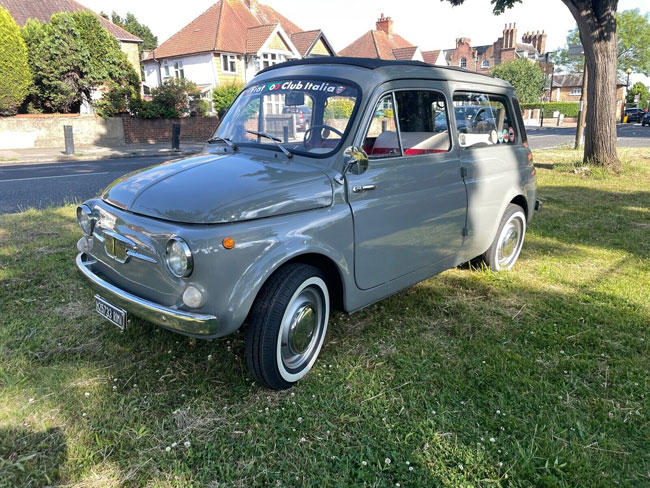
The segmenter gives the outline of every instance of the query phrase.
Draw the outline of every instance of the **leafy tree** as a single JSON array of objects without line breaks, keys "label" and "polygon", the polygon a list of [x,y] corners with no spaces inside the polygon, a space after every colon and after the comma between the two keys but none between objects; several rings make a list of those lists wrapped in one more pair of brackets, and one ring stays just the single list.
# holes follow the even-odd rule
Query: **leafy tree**
[{"label": "leafy tree", "polygon": [[215,88],[212,95],[214,109],[217,113],[221,113],[230,107],[245,85],[242,82],[235,82],[226,83]]},{"label": "leafy tree", "polygon": [[534,63],[524,58],[520,58],[515,60],[498,65],[492,68],[491,74],[508,82],[514,87],[520,101],[524,103],[532,103],[541,100],[544,90],[544,73],[538,63]]},{"label": "leafy tree", "polygon": [[[133,13],[128,12],[124,18],[120,17],[115,11],[113,11],[110,18],[111,22],[123,28],[128,32],[139,37],[143,42],[139,44],[139,50],[154,50],[158,45],[157,35],[156,37],[149,27],[139,22]],[[107,19],[109,19],[108,15],[102,12],[101,15]]]},{"label": "leafy tree", "polygon": [[28,63],[27,49],[19,28],[7,9],[0,7],[0,113],[14,113],[27,96],[31,81],[31,74]]},{"label": "leafy tree", "polygon": [[77,111],[84,100],[91,100],[93,92],[101,86],[112,82],[120,84],[133,80],[134,72],[125,55],[121,50],[118,42],[100,23],[93,13],[85,11],[55,13],[45,25],[34,21],[28,22],[23,30],[23,38],[28,47],[30,67],[34,76],[34,88],[32,95],[34,105],[47,111],[67,113]]},{"label": "leafy tree", "polygon": [[[576,21],[581,41],[585,51],[588,80],[587,122],[585,136],[584,162],[619,170],[621,164],[616,151],[617,132],[616,127],[617,37],[616,12],[619,0],[562,0]],[[490,0],[493,7],[493,11],[497,16],[523,0]],[[449,2],[453,5],[462,5],[466,0],[440,0]]]},{"label": "leafy tree", "polygon": [[177,118],[181,116],[199,112],[201,110],[200,93],[196,85],[191,81],[181,78],[173,78],[166,80],[159,86],[151,90],[152,100],[149,102],[142,100],[138,100],[131,104],[130,109],[134,115],[144,118]]},{"label": "leafy tree", "polygon": [[649,95],[648,88],[641,82],[636,82],[629,90],[626,97],[626,102],[630,104],[634,104],[635,95],[639,95],[640,97],[638,104],[639,108],[647,108],[648,106]]},{"label": "leafy tree", "polygon": [[[641,15],[639,9],[622,11],[617,16],[618,38],[617,53],[619,76],[629,68],[634,72],[650,75],[650,14]],[[553,62],[569,73],[581,73],[584,65],[584,57],[568,57],[568,45],[581,45],[578,27],[568,32],[565,46],[553,56]]]}]

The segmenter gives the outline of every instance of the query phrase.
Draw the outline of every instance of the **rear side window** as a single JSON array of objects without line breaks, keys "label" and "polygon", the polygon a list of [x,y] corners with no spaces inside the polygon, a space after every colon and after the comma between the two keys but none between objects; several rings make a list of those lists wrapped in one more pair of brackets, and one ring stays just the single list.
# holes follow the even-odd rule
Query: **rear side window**
[{"label": "rear side window", "polygon": [[401,156],[401,150],[398,137],[394,106],[394,100],[391,92],[381,98],[376,105],[374,113],[364,141],[363,148],[370,158],[383,158]]},{"label": "rear side window", "polygon": [[517,98],[512,98],[513,103],[520,134],[522,143],[527,143],[527,136],[523,120],[522,111],[519,103]]},{"label": "rear side window", "polygon": [[471,92],[473,93],[458,93],[454,94],[453,102],[458,135],[458,142],[461,147],[478,147],[509,144],[517,142],[517,127],[505,97],[496,95]]}]

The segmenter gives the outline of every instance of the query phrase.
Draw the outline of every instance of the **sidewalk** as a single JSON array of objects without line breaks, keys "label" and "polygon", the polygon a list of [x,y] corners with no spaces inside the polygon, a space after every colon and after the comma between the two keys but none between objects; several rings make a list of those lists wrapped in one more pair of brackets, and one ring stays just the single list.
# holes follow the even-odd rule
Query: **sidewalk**
[{"label": "sidewalk", "polygon": [[67,161],[80,161],[142,157],[164,156],[174,158],[201,152],[206,143],[185,143],[180,145],[180,151],[172,150],[169,144],[136,144],[121,146],[106,147],[98,146],[76,146],[74,155],[65,155],[62,148],[45,148],[11,149],[0,150],[0,164],[13,163],[37,163]]}]

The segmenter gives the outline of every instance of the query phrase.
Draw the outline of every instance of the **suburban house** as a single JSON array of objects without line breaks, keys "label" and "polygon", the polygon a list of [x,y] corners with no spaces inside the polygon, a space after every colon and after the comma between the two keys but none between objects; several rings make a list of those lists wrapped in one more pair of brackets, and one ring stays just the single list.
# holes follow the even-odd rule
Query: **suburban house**
[{"label": "suburban house", "polygon": [[393,31],[393,20],[382,13],[380,17],[376,22],[376,28],[367,32],[339,52],[339,56],[359,57],[363,57],[390,60],[414,60],[425,61],[431,64],[446,65],[446,61],[439,51],[422,52],[418,46],[414,45],[398,34]]},{"label": "suburban house", "polygon": [[203,98],[211,102],[212,89],[224,83],[239,82],[245,83],[263,68],[291,59],[319,56],[334,56],[335,52],[321,30],[304,31],[274,9],[255,0],[220,0],[154,50],[143,53],[144,83],[146,93],[167,79],[176,78],[186,78],[199,86]]},{"label": "suburban house", "polygon": [[[581,72],[577,74],[567,74],[559,75],[555,74],[552,79],[552,87],[549,101],[554,102],[579,102],[581,98],[582,92],[583,76]],[[625,102],[626,88],[626,82],[617,79],[616,102],[617,100],[617,119],[619,119]]]},{"label": "suburban house", "polygon": [[520,58],[525,58],[535,61],[541,62],[545,51],[547,34],[543,32],[527,32],[522,37],[521,42],[517,42],[517,31],[516,24],[506,24],[502,36],[496,40],[493,44],[477,46],[472,46],[470,38],[456,38],[456,48],[444,50],[444,55],[448,64],[473,71],[486,73],[494,66]]},{"label": "suburban house", "polygon": [[7,9],[18,25],[24,26],[28,19],[34,19],[44,23],[48,22],[51,16],[56,13],[63,12],[88,11],[94,14],[98,19],[104,28],[119,41],[121,49],[125,54],[137,73],[140,73],[140,58],[138,46],[142,41],[140,38],[128,32],[124,29],[92,11],[74,0],[0,0],[0,6]]}]

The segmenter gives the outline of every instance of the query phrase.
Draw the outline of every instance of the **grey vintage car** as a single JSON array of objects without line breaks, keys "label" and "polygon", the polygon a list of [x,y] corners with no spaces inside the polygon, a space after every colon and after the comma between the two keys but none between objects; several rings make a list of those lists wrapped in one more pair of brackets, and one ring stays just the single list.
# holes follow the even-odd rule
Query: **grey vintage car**
[{"label": "grey vintage car", "polygon": [[[78,242],[78,271],[95,292],[96,311],[124,329],[130,313],[178,333],[201,338],[224,337],[248,322],[246,355],[251,374],[268,388],[288,388],[311,369],[324,342],[331,307],[351,313],[454,266],[480,257],[492,270],[510,270],[520,254],[527,224],[537,207],[535,171],[514,89],[504,81],[457,69],[430,66],[424,63],[347,58],[322,58],[287,62],[263,70],[245,88],[222,119],[203,154],[154,166],[116,180],[101,195],[82,204],[76,213],[84,235]],[[289,107],[310,107],[310,125],[301,128]],[[463,121],[459,132],[458,113],[483,113],[481,120]]]}]

